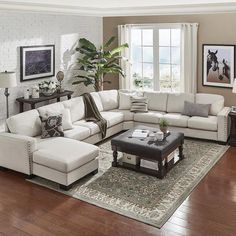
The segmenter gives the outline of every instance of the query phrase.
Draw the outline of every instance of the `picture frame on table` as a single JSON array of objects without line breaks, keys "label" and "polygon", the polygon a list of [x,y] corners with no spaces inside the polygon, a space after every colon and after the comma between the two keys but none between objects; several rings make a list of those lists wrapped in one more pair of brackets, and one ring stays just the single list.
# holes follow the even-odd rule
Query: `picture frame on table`
[{"label": "picture frame on table", "polygon": [[37,46],[24,46],[20,47],[20,81],[23,82],[31,80],[34,80],[43,78],[55,76],[55,45],[41,45]]},{"label": "picture frame on table", "polygon": [[213,44],[203,44],[202,47],[202,73],[203,71],[202,78],[203,86],[209,86],[227,88],[232,88],[235,76],[235,45]]}]

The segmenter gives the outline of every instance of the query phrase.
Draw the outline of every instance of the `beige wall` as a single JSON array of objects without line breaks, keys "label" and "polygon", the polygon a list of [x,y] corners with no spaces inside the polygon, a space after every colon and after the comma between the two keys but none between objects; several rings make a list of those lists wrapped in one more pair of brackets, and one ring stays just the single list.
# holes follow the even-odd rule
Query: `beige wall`
[{"label": "beige wall", "polygon": [[[229,13],[225,14],[211,14],[203,15],[199,14],[193,15],[187,15],[165,16],[146,16],[124,17],[106,17],[103,19],[104,41],[113,35],[117,36],[117,25],[123,24],[146,23],[176,23],[187,22],[192,23],[194,22],[199,23],[198,46],[198,92],[205,93],[209,93],[220,94],[225,97],[225,103],[227,106],[236,105],[236,95],[231,93],[231,89],[202,86],[202,44],[236,44],[236,13]],[[110,85],[106,85],[105,89],[118,88],[119,86],[118,80],[116,77],[112,77],[112,82]]]}]

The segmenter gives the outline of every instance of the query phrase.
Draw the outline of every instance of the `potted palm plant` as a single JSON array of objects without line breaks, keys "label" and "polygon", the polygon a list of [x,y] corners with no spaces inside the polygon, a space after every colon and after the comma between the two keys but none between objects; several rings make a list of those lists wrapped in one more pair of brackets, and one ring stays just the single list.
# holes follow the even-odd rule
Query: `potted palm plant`
[{"label": "potted palm plant", "polygon": [[79,39],[79,46],[75,49],[80,53],[77,61],[79,68],[78,75],[74,76],[79,80],[73,81],[73,85],[82,83],[86,86],[93,85],[95,91],[100,91],[103,87],[103,83],[110,83],[110,81],[105,79],[105,76],[109,74],[119,74],[125,76],[123,71],[119,64],[119,60],[126,60],[124,57],[120,56],[120,53],[123,49],[128,48],[128,44],[124,44],[116,48],[110,49],[116,37],[111,37],[105,44],[97,48],[93,43],[88,40],[84,38]]}]

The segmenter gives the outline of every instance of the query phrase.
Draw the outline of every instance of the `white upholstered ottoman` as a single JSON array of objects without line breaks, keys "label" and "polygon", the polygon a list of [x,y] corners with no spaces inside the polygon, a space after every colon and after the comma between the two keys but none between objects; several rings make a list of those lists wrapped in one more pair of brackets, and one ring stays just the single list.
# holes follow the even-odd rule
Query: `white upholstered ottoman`
[{"label": "white upholstered ottoman", "polygon": [[68,190],[74,182],[81,178],[90,173],[97,173],[98,169],[98,162],[99,150],[97,146],[83,142],[71,139],[59,137],[60,138],[54,138],[46,139],[38,143],[38,150],[34,152],[33,157],[33,174],[53,181],[59,183],[61,188],[64,190]]}]

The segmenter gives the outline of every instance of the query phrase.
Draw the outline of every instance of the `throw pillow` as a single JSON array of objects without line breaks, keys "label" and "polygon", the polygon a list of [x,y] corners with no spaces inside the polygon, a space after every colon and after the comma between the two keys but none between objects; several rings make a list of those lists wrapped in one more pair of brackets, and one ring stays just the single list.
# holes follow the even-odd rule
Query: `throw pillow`
[{"label": "throw pillow", "polygon": [[63,130],[68,130],[73,129],[73,126],[71,117],[71,113],[69,109],[64,109],[62,113],[62,122]]},{"label": "throw pillow", "polygon": [[62,112],[52,112],[48,110],[47,110],[45,114],[42,115],[42,112],[41,115],[41,116],[46,117],[44,118],[51,116],[57,116],[61,114],[62,114],[62,124],[63,130],[68,130],[73,129],[73,126],[71,116],[70,110],[67,108],[64,109],[60,111]]},{"label": "throw pillow", "polygon": [[196,104],[191,102],[185,101],[184,104],[184,108],[182,114],[182,115],[193,116],[208,117],[210,109],[210,104]]},{"label": "throw pillow", "polygon": [[145,97],[131,97],[131,107],[130,111],[133,112],[148,112],[148,99]]},{"label": "throw pillow", "polygon": [[124,110],[130,110],[131,106],[131,97],[136,95],[134,94],[136,93],[127,93],[119,92],[119,109]]},{"label": "throw pillow", "polygon": [[58,115],[58,116],[40,117],[42,124],[42,133],[41,138],[43,139],[53,137],[64,137],[64,134],[62,124],[62,115]]}]

